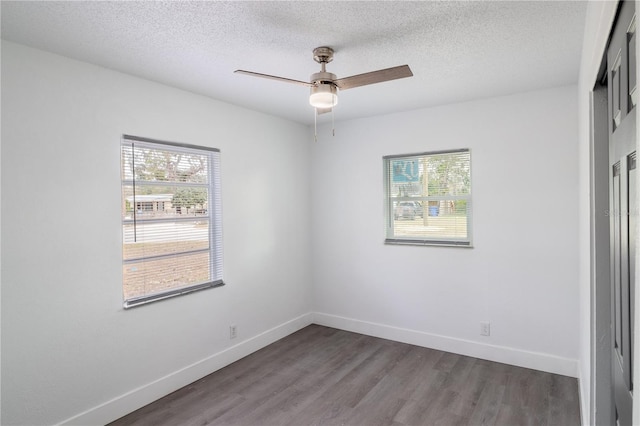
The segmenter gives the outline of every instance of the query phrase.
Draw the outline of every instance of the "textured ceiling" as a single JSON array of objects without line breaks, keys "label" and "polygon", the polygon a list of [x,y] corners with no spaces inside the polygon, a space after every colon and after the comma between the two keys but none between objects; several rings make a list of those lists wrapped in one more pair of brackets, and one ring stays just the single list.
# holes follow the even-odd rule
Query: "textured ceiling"
[{"label": "textured ceiling", "polygon": [[[306,81],[320,67],[312,58],[312,48],[324,45],[335,48],[334,61],[328,65],[327,70],[343,77],[398,65],[409,64],[415,77],[343,91],[335,111],[335,120],[350,119],[542,88],[577,83],[587,2],[527,1],[412,2],[396,1],[374,2],[285,2],[217,2],[183,1],[179,2],[1,1],[2,38],[127,73],[303,123],[313,123],[314,113],[308,102],[308,88],[235,74],[234,69],[244,69]],[[330,120],[330,114],[325,114],[320,120]]]}]

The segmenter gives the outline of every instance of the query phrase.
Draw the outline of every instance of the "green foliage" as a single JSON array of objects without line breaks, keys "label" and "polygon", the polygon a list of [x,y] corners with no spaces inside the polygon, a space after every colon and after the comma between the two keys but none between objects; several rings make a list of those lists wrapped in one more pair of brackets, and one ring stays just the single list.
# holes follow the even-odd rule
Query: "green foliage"
[{"label": "green foliage", "polygon": [[179,153],[171,151],[165,151],[154,149],[135,149],[136,157],[132,163],[135,179],[147,181],[178,182],[191,182],[204,183],[207,173],[207,158],[202,155]]},{"label": "green foliage", "polygon": [[461,195],[470,193],[470,172],[468,158],[468,153],[461,154],[455,153],[447,154],[430,156],[426,161],[426,165],[428,182],[428,194],[431,196],[446,195]]},{"label": "green foliage", "polygon": [[207,201],[207,193],[205,189],[195,188],[178,188],[175,192],[172,199],[172,203],[173,207],[188,208],[203,206]]},{"label": "green foliage", "polygon": [[467,211],[467,200],[456,200],[455,203],[455,214],[458,215],[465,215],[466,217]]}]

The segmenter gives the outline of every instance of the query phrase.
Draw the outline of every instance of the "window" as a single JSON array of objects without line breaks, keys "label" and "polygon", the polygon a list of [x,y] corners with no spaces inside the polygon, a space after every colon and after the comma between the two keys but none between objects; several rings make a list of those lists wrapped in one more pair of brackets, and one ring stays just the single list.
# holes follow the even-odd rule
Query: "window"
[{"label": "window", "polygon": [[128,308],[198,290],[224,285],[222,278],[221,200],[220,193],[220,152],[215,149],[159,141],[124,135],[121,145],[123,260],[123,283],[124,307]]},{"label": "window", "polygon": [[466,149],[416,154],[387,156],[383,158],[385,182],[386,243],[393,244],[442,245],[471,246],[471,188],[470,151]]}]

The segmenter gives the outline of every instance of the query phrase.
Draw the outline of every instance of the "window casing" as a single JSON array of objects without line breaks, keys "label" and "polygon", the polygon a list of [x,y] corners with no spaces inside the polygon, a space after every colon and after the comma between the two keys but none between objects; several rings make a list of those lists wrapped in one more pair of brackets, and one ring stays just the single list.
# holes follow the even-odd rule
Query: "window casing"
[{"label": "window casing", "polygon": [[122,222],[123,240],[123,289],[124,307],[128,308],[208,288],[224,285],[222,277],[222,254],[220,176],[220,153],[217,149],[160,141],[125,135],[121,143]]},{"label": "window casing", "polygon": [[386,244],[434,245],[472,247],[471,158],[469,148],[453,150],[401,155],[383,156],[384,174]]}]

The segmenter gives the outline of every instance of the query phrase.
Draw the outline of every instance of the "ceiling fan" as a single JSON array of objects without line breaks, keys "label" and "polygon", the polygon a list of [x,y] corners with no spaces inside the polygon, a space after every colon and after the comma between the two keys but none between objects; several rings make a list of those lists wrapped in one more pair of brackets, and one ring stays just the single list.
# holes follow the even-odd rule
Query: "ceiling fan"
[{"label": "ceiling fan", "polygon": [[337,78],[335,74],[326,71],[326,64],[333,60],[334,50],[329,47],[323,46],[313,49],[313,59],[321,65],[321,71],[311,75],[309,83],[303,81],[243,70],[235,70],[236,73],[265,78],[310,87],[311,94],[309,100],[310,104],[315,108],[318,114],[329,112],[338,104],[338,90],[344,90],[367,85],[414,76],[408,65],[403,65],[342,78]]}]

